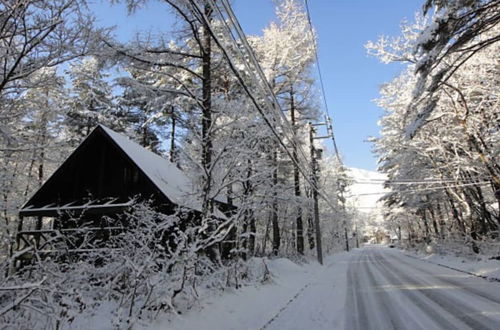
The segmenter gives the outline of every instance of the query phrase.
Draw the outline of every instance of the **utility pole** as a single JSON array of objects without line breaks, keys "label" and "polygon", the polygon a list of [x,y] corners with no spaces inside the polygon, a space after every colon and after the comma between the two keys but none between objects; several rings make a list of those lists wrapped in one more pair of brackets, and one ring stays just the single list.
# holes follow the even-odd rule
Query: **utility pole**
[{"label": "utility pole", "polygon": [[313,184],[312,191],[313,200],[314,216],[315,228],[316,244],[317,256],[319,264],[323,264],[322,244],[321,235],[320,221],[319,217],[318,194],[318,184],[317,171],[318,167],[317,160],[317,151],[314,145],[314,136],[315,130],[312,124],[310,124],[310,130],[309,134],[310,146],[311,168],[312,177],[311,180]]}]

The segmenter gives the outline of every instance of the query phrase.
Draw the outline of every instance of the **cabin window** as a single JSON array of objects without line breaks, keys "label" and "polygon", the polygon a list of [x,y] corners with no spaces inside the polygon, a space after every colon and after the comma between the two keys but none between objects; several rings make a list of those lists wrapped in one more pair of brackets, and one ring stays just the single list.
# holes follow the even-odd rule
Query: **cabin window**
[{"label": "cabin window", "polygon": [[42,230],[49,230],[53,229],[54,222],[55,218],[53,217],[44,217],[42,221]]},{"label": "cabin window", "polygon": [[[53,229],[54,219],[56,218],[50,217],[44,217],[40,218],[36,217],[28,217],[23,219],[23,231],[47,230],[49,230]],[[41,220],[41,224],[39,221]]]},{"label": "cabin window", "polygon": [[32,231],[36,229],[37,218],[33,217],[23,218],[23,230],[26,231]]},{"label": "cabin window", "polygon": [[134,184],[138,183],[139,179],[139,173],[137,170],[129,168],[130,167],[125,167],[123,171],[124,175],[123,176],[123,183],[128,184],[132,183]]},{"label": "cabin window", "polygon": [[125,184],[129,182],[129,177],[130,177],[129,173],[129,169],[126,167],[124,167],[123,172],[123,183],[125,183]]}]

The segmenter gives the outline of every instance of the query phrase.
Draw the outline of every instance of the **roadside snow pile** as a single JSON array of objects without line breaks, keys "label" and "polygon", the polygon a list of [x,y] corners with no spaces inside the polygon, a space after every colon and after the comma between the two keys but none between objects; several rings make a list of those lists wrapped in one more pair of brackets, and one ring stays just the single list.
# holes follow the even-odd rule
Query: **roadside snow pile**
[{"label": "roadside snow pile", "polygon": [[280,259],[268,260],[268,267],[270,271],[274,278],[279,279],[287,276],[287,275],[299,273],[304,271],[304,267],[311,265],[301,266],[286,258],[278,258]]},{"label": "roadside snow pile", "polygon": [[273,282],[277,279],[281,278],[287,274],[292,274],[303,271],[303,267],[286,258],[271,259],[259,257],[254,257],[243,264],[246,266],[245,277],[248,283],[255,283],[259,282],[264,283],[269,282]]},{"label": "roadside snow pile", "polygon": [[493,281],[500,281],[500,260],[495,260],[487,256],[477,256],[473,259],[462,257],[431,253],[433,254],[426,254],[413,251],[405,251],[405,253],[426,261],[466,273],[484,278]]}]

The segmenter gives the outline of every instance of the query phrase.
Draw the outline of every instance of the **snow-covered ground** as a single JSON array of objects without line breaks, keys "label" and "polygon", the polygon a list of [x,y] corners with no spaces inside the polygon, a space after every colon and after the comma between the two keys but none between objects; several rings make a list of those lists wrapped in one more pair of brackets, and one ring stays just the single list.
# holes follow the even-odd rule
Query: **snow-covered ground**
[{"label": "snow-covered ground", "polygon": [[323,329],[342,328],[346,287],[346,277],[349,254],[343,253],[327,257],[323,267],[313,261],[299,266],[287,259],[265,260],[272,275],[271,283],[254,286],[249,286],[215,295],[202,302],[183,315],[163,317],[146,329],[181,329],[185,330],[212,329]]}]

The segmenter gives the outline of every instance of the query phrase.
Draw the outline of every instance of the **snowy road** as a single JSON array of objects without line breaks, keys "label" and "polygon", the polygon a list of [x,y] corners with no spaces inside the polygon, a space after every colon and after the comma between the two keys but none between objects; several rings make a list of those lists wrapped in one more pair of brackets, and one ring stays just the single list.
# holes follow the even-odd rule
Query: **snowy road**
[{"label": "snowy road", "polygon": [[335,271],[343,269],[331,265],[324,274],[311,284],[274,320],[265,329],[338,329],[342,327],[347,330],[387,329],[500,329],[500,285],[485,280],[406,256],[398,251],[387,248],[371,247],[353,251],[347,261],[347,271],[345,299],[345,307],[341,316],[337,311],[328,310],[336,299],[338,285],[332,285],[342,275]]},{"label": "snowy road", "polygon": [[346,314],[345,329],[500,329],[500,284],[491,283],[479,278],[451,270],[416,259],[410,258],[397,251],[385,248],[366,248],[355,252],[350,259],[347,275]]}]

